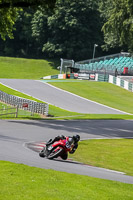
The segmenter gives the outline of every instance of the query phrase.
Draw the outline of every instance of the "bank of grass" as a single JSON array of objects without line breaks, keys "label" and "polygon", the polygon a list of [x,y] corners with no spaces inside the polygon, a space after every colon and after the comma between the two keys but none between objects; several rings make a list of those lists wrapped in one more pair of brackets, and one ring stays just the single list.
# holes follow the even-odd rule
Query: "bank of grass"
[{"label": "bank of grass", "polygon": [[105,200],[131,200],[133,196],[133,184],[128,184],[112,181],[95,178],[73,174],[66,173],[62,172],[59,172],[52,170],[41,169],[24,165],[22,164],[17,164],[9,162],[4,161],[0,161],[0,180],[1,184],[0,191],[0,199],[3,200],[25,200],[23,199],[32,200],[36,199],[49,200],[68,200],[66,199],[75,200],[87,200],[85,199],[98,200],[100,199]]},{"label": "bank of grass", "polygon": [[133,176],[133,139],[91,139],[93,140],[81,141],[79,144],[79,146],[76,152],[72,155],[69,154],[71,158],[72,158],[77,161],[90,165],[100,167],[118,171],[123,172],[129,175]]},{"label": "bank of grass", "polygon": [[18,58],[4,57],[0,57],[0,78],[6,78],[23,79],[39,79],[42,77],[49,75],[54,75],[59,73],[59,70],[57,70],[58,64],[59,66],[59,61],[54,60],[48,61],[49,60],[31,59]]},{"label": "bank of grass", "polygon": [[50,82],[50,84],[55,86],[73,93],[80,96],[88,99],[111,107],[123,111],[133,114],[133,100],[132,102],[133,97],[133,93],[117,86],[110,83],[104,82],[100,82],[82,81],[80,82],[72,82],[74,83],[68,82]]}]

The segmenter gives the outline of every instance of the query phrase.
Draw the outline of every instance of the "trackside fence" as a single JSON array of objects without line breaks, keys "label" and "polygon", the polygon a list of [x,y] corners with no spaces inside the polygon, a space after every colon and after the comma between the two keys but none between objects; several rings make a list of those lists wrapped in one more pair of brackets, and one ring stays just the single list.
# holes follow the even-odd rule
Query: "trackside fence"
[{"label": "trackside fence", "polygon": [[111,83],[121,87],[132,92],[133,92],[133,82],[128,81],[128,80],[129,79],[125,80],[124,79],[120,77],[116,77],[111,75],[109,75],[109,83]]},{"label": "trackside fence", "polygon": [[11,108],[7,107],[7,108],[0,109],[0,116],[4,116],[5,115],[6,116],[11,115],[15,115],[16,119],[18,115],[18,105],[17,107],[13,107]]},{"label": "trackside fence", "polygon": [[0,101],[18,108],[22,109],[26,110],[25,109],[33,113],[37,113],[40,114],[48,116],[46,115],[48,115],[48,111],[49,107],[48,104],[43,103],[39,103],[31,100],[26,99],[12,95],[10,95],[1,91],[0,92]]}]

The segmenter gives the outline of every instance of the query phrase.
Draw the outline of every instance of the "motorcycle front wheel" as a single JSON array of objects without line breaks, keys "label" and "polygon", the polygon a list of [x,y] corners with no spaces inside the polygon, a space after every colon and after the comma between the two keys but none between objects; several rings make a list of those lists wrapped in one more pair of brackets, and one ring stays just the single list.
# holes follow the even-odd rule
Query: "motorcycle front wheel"
[{"label": "motorcycle front wheel", "polygon": [[51,152],[47,157],[48,159],[52,159],[56,158],[61,155],[62,155],[62,154],[64,150],[61,148],[56,151]]},{"label": "motorcycle front wheel", "polygon": [[43,149],[39,154],[39,156],[44,158],[46,156],[45,153],[45,146]]}]

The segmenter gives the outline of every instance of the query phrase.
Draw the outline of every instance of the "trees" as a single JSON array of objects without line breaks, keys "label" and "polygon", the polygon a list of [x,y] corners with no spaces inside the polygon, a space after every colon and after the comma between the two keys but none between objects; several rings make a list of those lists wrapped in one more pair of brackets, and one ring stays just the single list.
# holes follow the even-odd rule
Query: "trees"
[{"label": "trees", "polygon": [[26,8],[31,7],[38,8],[36,7],[41,6],[47,8],[53,8],[55,4],[56,0],[3,0],[5,1],[1,0],[0,1],[0,9],[7,8]]},{"label": "trees", "polygon": [[[100,45],[103,41],[101,30],[102,25],[100,19],[100,14],[98,10],[98,5],[96,1],[90,0],[84,0],[86,1],[78,0],[72,0],[74,1],[67,0],[65,1],[61,0],[57,0],[54,11],[40,6],[39,5],[38,9],[31,12],[31,9],[25,9],[18,13],[17,20],[14,26],[15,30],[13,32],[14,36],[14,40],[7,39],[5,43],[5,56],[7,52],[9,56],[15,53],[15,56],[29,56],[34,54],[35,57],[39,57],[43,55],[45,57],[61,57],[78,60],[92,58],[94,44],[97,43]],[[96,52],[98,54],[98,47]],[[0,48],[2,48],[1,44]]]},{"label": "trees", "polygon": [[15,30],[13,30],[13,39],[11,39],[7,37],[5,41],[0,40],[0,54],[2,55],[13,56],[17,56],[28,57],[28,55],[31,56],[33,55],[34,47],[34,41],[32,37],[30,36],[32,35],[31,24],[32,17],[34,13],[32,9],[26,9],[26,11],[25,12],[21,11],[19,11],[17,16],[16,18],[16,22],[14,26]]},{"label": "trees", "polygon": [[23,8],[27,8],[32,7],[37,10],[38,6],[42,6],[46,8],[53,8],[56,0],[4,0],[0,0],[0,34],[2,39],[5,39],[7,35],[8,36],[11,38],[13,38],[13,36],[12,32],[14,28],[13,27],[16,21],[17,13],[18,15],[18,10],[22,9]]},{"label": "trees", "polygon": [[33,37],[36,48],[36,51],[37,55],[42,54],[42,50],[43,46],[47,41],[50,36],[48,25],[48,17],[52,15],[52,12],[49,10],[45,10],[44,8],[40,7],[39,10],[38,10],[35,12],[31,21],[32,37]]},{"label": "trees", "polygon": [[13,30],[13,26],[15,22],[17,14],[17,9],[15,8],[11,9],[13,8],[2,8],[4,9],[0,9],[0,34],[2,39],[6,39],[5,38],[7,34],[11,39],[13,36],[12,32]]},{"label": "trees", "polygon": [[[114,48],[117,47],[121,48],[126,51],[128,50],[133,52],[133,1],[131,0],[91,0],[42,0],[0,0],[0,34],[2,39],[7,39],[6,46],[6,52],[17,52],[17,55],[22,51],[24,55],[35,52],[36,56],[43,54],[48,57],[62,57],[76,59],[84,59],[91,58],[93,50],[94,44],[98,43],[99,45],[96,52],[100,56],[100,46],[102,45],[108,52],[112,47],[114,53]],[[7,38],[13,38],[13,34],[20,49]],[[54,8],[52,11],[47,8]],[[103,39],[103,34],[104,32],[104,42]],[[11,48],[15,48],[12,51]],[[103,32],[102,34],[101,27]]]},{"label": "trees", "polygon": [[128,50],[133,52],[133,1],[131,0],[105,0],[106,10],[102,7],[104,11],[104,16],[106,16],[106,21],[102,29],[104,33],[104,37],[106,45],[105,44],[106,49],[109,49],[111,47],[121,46],[125,46]]},{"label": "trees", "polygon": [[100,15],[97,9],[97,2],[92,0],[84,0],[86,1],[78,0],[69,1],[58,0],[56,3],[55,13],[48,17],[48,22],[49,36],[47,41],[43,46],[43,52],[49,56],[49,57],[60,56],[71,59],[83,59],[92,58],[93,47],[95,43],[101,43],[102,37],[101,30]]}]

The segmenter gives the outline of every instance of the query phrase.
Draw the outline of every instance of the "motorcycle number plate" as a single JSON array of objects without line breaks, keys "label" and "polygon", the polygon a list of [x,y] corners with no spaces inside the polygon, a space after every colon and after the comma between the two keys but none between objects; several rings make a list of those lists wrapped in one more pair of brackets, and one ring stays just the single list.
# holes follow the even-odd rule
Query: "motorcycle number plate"
[{"label": "motorcycle number plate", "polygon": [[48,150],[51,150],[53,148],[52,145],[48,147]]},{"label": "motorcycle number plate", "polygon": [[71,147],[72,146],[68,143],[70,142],[66,142],[66,148],[70,149]]}]

